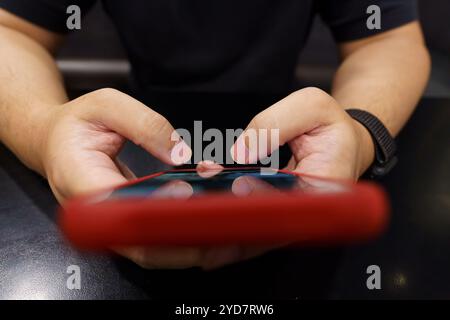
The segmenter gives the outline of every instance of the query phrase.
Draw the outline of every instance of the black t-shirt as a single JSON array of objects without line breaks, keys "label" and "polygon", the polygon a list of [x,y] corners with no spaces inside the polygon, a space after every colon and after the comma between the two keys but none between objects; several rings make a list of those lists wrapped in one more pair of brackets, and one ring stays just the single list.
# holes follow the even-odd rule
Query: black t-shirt
[{"label": "black t-shirt", "polygon": [[[391,29],[416,19],[416,5],[415,0],[137,0],[102,0],[103,6],[117,28],[132,65],[133,76],[142,91],[158,90],[241,91],[288,91],[293,83],[294,71],[300,51],[306,40],[314,17],[319,14],[331,30],[337,42],[343,42],[358,39]],[[84,15],[97,0],[0,0],[0,6],[13,13],[49,30],[61,33],[67,32],[66,21],[67,17],[66,8],[72,4],[79,5]],[[369,6],[375,4],[381,8],[381,30],[369,30],[365,24],[369,15],[366,11]]]}]

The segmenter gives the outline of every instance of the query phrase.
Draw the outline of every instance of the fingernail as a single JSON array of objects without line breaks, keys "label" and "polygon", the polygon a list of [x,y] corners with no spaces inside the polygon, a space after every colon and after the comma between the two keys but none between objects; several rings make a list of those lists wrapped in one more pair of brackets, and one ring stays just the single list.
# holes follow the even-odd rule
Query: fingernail
[{"label": "fingernail", "polygon": [[191,159],[192,154],[192,150],[183,140],[179,140],[172,149],[170,153],[170,158],[173,164],[175,165],[179,165],[183,164],[187,162]]},{"label": "fingernail", "polygon": [[233,183],[232,188],[233,193],[239,196],[245,196],[250,194],[252,190],[252,186],[249,183],[245,177],[239,177],[241,178],[237,178]]},{"label": "fingernail", "polygon": [[243,134],[238,137],[238,138],[235,143],[231,148],[230,150],[231,156],[234,161],[235,162],[239,164],[247,164],[247,161],[249,157],[249,151],[245,143],[244,139],[244,135]]},{"label": "fingernail", "polygon": [[223,169],[223,166],[213,161],[209,160],[204,160],[198,163],[198,168],[201,170],[218,169]]},{"label": "fingernail", "polygon": [[186,199],[192,196],[193,192],[193,191],[192,187],[188,184],[184,182],[178,182],[180,183],[176,183],[170,188],[169,192],[171,197],[175,198]]}]

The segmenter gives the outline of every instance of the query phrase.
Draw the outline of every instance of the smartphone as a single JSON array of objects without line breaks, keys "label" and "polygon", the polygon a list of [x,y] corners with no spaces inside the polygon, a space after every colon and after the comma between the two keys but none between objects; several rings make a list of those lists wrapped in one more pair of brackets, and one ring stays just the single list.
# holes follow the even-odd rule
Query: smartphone
[{"label": "smartphone", "polygon": [[231,168],[199,172],[195,170],[171,170],[147,176],[109,190],[105,190],[70,200],[60,210],[60,225],[67,239],[78,248],[97,250],[118,246],[206,246],[236,244],[264,244],[291,243],[300,245],[339,244],[370,239],[380,234],[387,224],[389,207],[385,192],[377,185],[365,182],[350,183],[307,176],[288,171],[254,168]]}]

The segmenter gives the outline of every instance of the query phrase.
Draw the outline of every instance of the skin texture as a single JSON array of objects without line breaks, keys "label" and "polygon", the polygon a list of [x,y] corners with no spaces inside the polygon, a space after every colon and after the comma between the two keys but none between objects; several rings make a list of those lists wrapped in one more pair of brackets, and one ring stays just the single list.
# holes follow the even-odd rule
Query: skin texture
[{"label": "skin texture", "polygon": [[[171,139],[172,127],[166,119],[126,94],[112,89],[97,90],[69,102],[59,72],[52,56],[63,40],[61,36],[50,32],[0,9],[0,81],[0,141],[15,153],[21,161],[47,179],[57,199],[62,203],[71,196],[115,185],[133,177],[133,173],[117,157],[125,140],[131,140],[166,163],[174,165],[170,155],[174,146],[181,142],[182,159],[189,159],[191,152],[183,142]],[[397,134],[408,119],[423,92],[429,74],[430,62],[419,25],[415,22],[370,38],[340,44],[342,63],[335,76],[331,96],[318,88],[307,88],[297,91],[255,116],[247,128],[280,128],[281,144],[288,143],[294,154],[287,168],[309,174],[357,180],[374,159],[374,148],[369,133],[345,113],[343,109],[354,107],[367,110],[380,118],[393,135]],[[182,268],[200,266],[206,269],[214,268],[263,253],[271,248],[239,247],[218,248],[115,248],[116,251],[146,268]],[[245,139],[239,139],[236,148],[245,147]]]}]

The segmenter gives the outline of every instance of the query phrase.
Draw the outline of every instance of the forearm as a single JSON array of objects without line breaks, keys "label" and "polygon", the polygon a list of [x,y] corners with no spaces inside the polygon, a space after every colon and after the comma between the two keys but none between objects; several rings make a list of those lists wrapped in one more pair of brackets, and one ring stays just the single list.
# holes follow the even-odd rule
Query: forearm
[{"label": "forearm", "polygon": [[2,85],[0,87],[0,141],[15,153],[27,166],[40,173],[44,174],[39,154],[43,147],[42,143],[45,137],[49,114],[52,107],[66,102],[67,98],[61,77],[54,61],[50,54],[39,44],[20,32],[0,26],[0,62],[0,77]]},{"label": "forearm", "polygon": [[[345,108],[356,108],[365,110],[373,114],[380,119],[392,135],[397,135],[412,113],[422,95],[428,79],[430,70],[430,59],[417,23],[396,30],[392,35],[379,36],[371,40],[365,40],[360,43],[343,46],[344,59],[334,78],[332,92],[333,97]],[[374,146],[371,136],[363,126],[357,123],[362,142],[360,153],[361,161],[361,174],[370,166],[374,158]]]},{"label": "forearm", "polygon": [[397,37],[386,37],[362,47],[347,56],[338,70],[334,79],[332,94],[341,105],[346,108],[359,108],[370,112],[378,117],[385,125],[392,135],[397,135],[410,116],[422,95],[429,76],[430,66],[430,61],[427,49],[423,43]]}]

